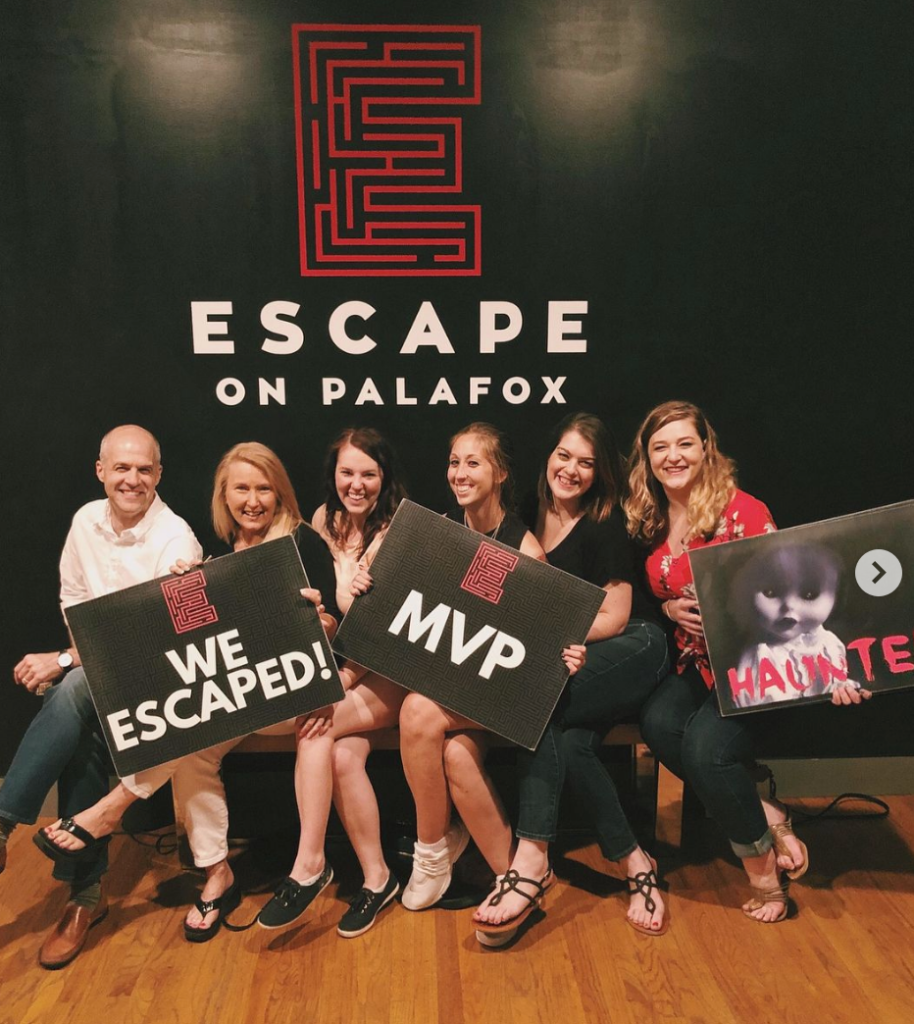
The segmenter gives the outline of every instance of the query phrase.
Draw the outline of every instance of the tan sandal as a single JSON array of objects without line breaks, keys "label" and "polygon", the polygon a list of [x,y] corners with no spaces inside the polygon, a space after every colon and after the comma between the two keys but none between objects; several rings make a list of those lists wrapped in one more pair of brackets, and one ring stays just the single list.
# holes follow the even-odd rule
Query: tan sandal
[{"label": "tan sandal", "polygon": [[788,878],[795,881],[804,875],[809,867],[809,859],[807,846],[795,834],[789,812],[784,822],[771,825],[770,829],[773,839],[775,851],[778,856],[794,857],[785,841],[785,836],[793,836],[796,840],[802,853],[802,859],[800,864],[792,869],[784,869]]},{"label": "tan sandal", "polygon": [[[780,885],[769,889],[764,889],[752,886],[753,897],[743,910],[744,915],[759,923],[764,924],[779,923],[787,917],[789,909],[789,897],[788,893],[789,883],[785,882]],[[770,903],[783,903],[783,910],[779,915],[770,921],[766,921],[753,917],[753,913]]]}]

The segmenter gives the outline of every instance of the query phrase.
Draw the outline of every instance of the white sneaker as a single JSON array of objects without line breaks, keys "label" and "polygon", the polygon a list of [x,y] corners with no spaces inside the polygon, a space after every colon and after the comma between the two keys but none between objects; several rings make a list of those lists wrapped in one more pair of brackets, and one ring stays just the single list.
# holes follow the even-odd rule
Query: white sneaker
[{"label": "white sneaker", "polygon": [[411,876],[402,894],[402,905],[409,910],[420,910],[430,907],[439,901],[448,889],[451,881],[453,866],[466,847],[469,840],[469,834],[461,821],[457,820],[451,825],[446,835],[446,849],[438,853],[429,855],[420,852],[420,843],[416,843],[414,848],[413,865]]}]

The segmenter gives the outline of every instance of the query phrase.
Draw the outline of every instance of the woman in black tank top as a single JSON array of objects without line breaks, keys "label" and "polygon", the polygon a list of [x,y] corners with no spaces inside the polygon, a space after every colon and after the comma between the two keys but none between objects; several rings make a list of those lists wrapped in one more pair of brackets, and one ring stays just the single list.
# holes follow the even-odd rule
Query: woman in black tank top
[{"label": "woman in black tank top", "polygon": [[[503,874],[509,867],[513,838],[507,816],[483,769],[488,734],[476,723],[451,712],[416,692],[405,699],[400,715],[401,751],[405,773],[416,803],[418,839],[415,846],[412,875],[402,897],[403,906],[414,911],[433,905],[444,895],[450,881],[453,865],[468,843],[468,828],[485,858],[496,874]],[[468,528],[512,546],[531,557],[546,560],[542,548],[511,508],[510,463],[503,434],[490,424],[473,423],[451,439],[447,478],[459,508],[447,515]],[[467,791],[449,791],[444,764],[452,759],[471,761],[480,784]],[[583,647],[565,649],[562,655],[573,672],[583,660]],[[464,820],[451,821],[451,797]]]}]

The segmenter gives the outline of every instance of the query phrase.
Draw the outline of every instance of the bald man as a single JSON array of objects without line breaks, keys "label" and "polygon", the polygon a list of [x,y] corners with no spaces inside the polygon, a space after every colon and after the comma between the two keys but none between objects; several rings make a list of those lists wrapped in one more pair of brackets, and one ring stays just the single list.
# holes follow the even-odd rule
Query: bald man
[{"label": "bald man", "polygon": [[[84,505],[74,516],[60,560],[60,604],[66,619],[66,608],[166,574],[180,558],[190,563],[202,557],[201,548],[188,524],[169,509],[155,491],[163,474],[159,445],[152,433],[133,424],[116,427],[102,439],[95,471],[107,497]],[[65,819],[93,804],[108,793],[110,762],[78,653],[72,644],[64,650],[26,655],[14,668],[14,680],[31,692],[44,695],[42,705],[23,738],[0,792],[0,873],[6,868],[8,836],[18,823],[34,823],[53,784],[58,783],[59,814]],[[77,860],[55,864],[54,877],[71,885],[71,896],[61,919],[42,945],[39,962],[48,969],[63,967],[77,956],[91,927],[108,913],[100,881],[107,868],[107,845],[102,844]]]}]

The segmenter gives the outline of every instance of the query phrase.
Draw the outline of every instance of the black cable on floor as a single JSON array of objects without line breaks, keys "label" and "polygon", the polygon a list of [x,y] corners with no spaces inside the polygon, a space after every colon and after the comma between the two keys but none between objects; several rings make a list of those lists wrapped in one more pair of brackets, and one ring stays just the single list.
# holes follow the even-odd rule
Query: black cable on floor
[{"label": "black cable on floor", "polygon": [[125,836],[142,846],[155,849],[157,853],[167,856],[177,851],[179,847],[179,843],[176,830],[170,830],[163,833],[152,831],[139,831],[135,832],[125,831],[115,831],[113,835]]},{"label": "black cable on floor", "polygon": [[[791,814],[794,819],[802,819],[804,823],[826,818],[835,819],[868,818],[881,819],[889,816],[890,812],[889,805],[881,799],[871,795],[851,792],[845,792],[834,798],[824,809],[813,812],[794,806],[790,808]],[[877,810],[863,810],[835,813],[830,813],[839,803],[849,800],[863,802],[874,806]]]}]

